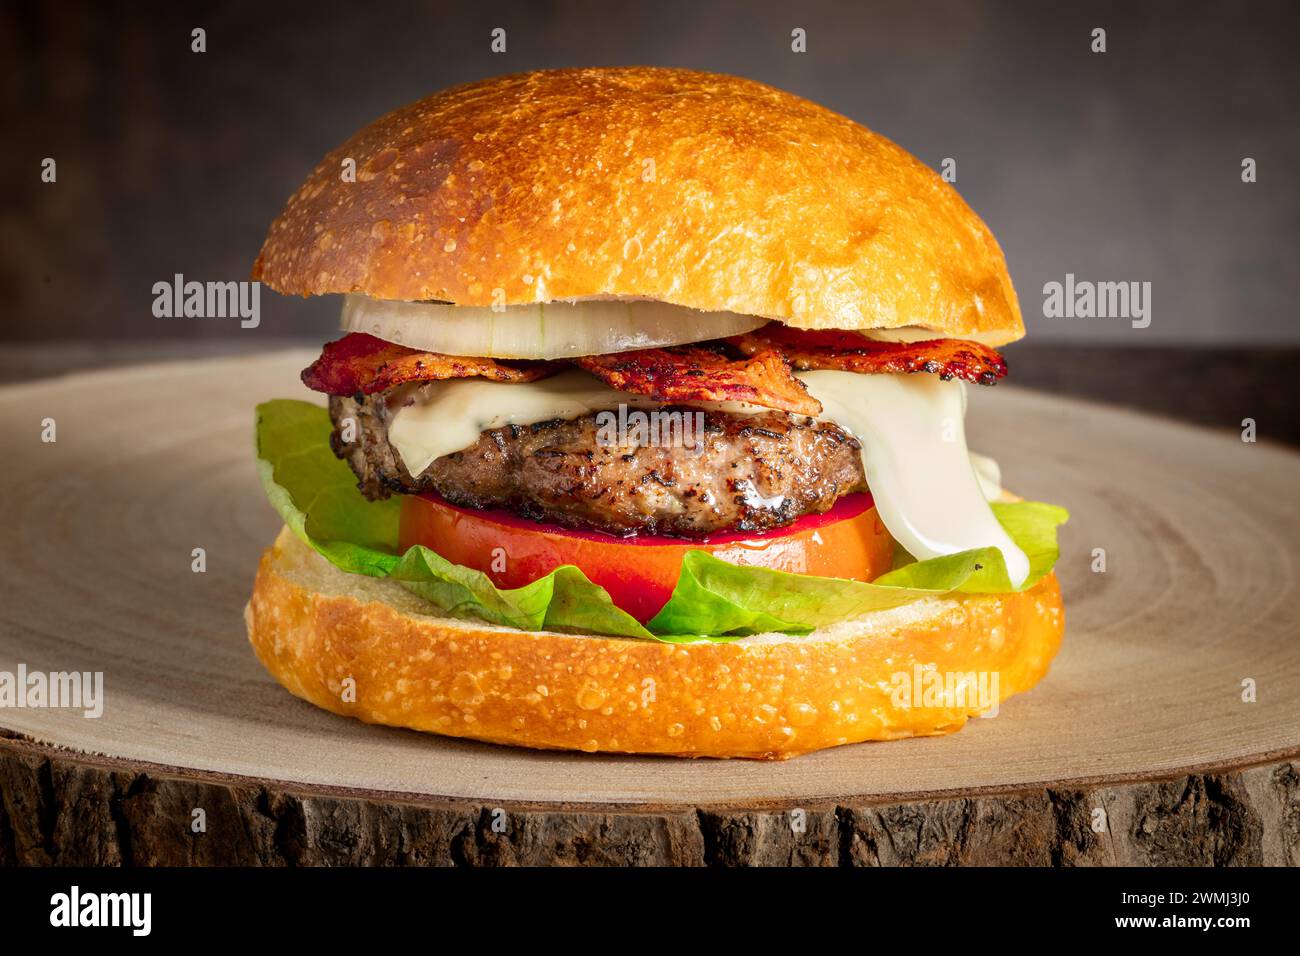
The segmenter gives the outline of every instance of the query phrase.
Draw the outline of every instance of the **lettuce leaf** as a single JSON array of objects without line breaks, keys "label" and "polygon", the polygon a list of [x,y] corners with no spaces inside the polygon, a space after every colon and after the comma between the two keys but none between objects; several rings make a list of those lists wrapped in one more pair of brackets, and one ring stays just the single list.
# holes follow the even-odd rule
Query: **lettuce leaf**
[{"label": "lettuce leaf", "polygon": [[[333,455],[326,440],[332,426],[325,408],[301,401],[275,400],[257,407],[257,463],[268,497],[289,528],[341,570],[394,580],[448,614],[529,630],[543,629],[679,642],[733,640],[746,635],[773,631],[798,634],[868,613],[951,593],[1006,593],[1012,590],[1000,551],[990,547],[918,562],[904,552],[895,569],[871,583],[794,574],[763,568],[735,566],[702,551],[687,552],[673,596],[645,627],[612,603],[609,594],[573,566],[564,566],[521,588],[500,590],[483,572],[451,563],[429,548],[417,546],[398,554],[399,498],[370,503],[358,492],[350,466]],[[1030,558],[1031,573],[1020,589],[1030,588],[1050,571],[1058,556],[1056,528],[1069,518],[1064,508],[1038,502],[994,503],[996,518]]]},{"label": "lettuce leaf", "polygon": [[980,555],[979,559],[969,575],[954,589],[969,593],[1003,593],[1028,590],[1050,572],[1059,556],[1056,528],[1068,520],[1068,511],[1062,507],[1041,502],[1024,501],[1011,503],[993,502],[990,509],[1011,538],[1025,553],[1030,563],[1029,575],[1018,589],[1011,585],[1001,552],[994,547],[918,562],[904,551],[905,561],[896,564],[895,569],[875,580],[872,585],[921,588],[934,588],[933,582],[942,579],[946,569],[951,563],[968,555]]},{"label": "lettuce leaf", "polygon": [[499,589],[483,572],[451,563],[427,547],[417,545],[410,548],[390,574],[409,590],[450,614],[476,617],[498,624],[528,630],[547,630],[643,638],[654,638],[637,620],[613,604],[608,592],[589,580],[581,570],[571,565],[558,567],[545,576],[517,589]]},{"label": "lettuce leaf", "polygon": [[326,408],[295,400],[274,400],[258,406],[256,434],[259,473],[271,503],[296,535],[343,571],[393,579],[447,613],[529,630],[546,629],[645,638],[653,636],[630,615],[614,605],[606,591],[593,583],[576,567],[566,565],[523,587],[510,590],[497,588],[484,573],[451,563],[426,547],[414,546],[401,556],[398,552],[400,498],[369,502],[357,489],[355,476],[347,463],[335,457],[327,442],[332,425]]},{"label": "lettuce leaf", "polygon": [[258,406],[256,435],[258,468],[267,496],[289,528],[343,571],[385,577],[399,561],[396,552],[400,503],[396,498],[371,503],[359,493],[351,468],[331,452],[327,439],[332,427],[326,409],[305,402],[289,400],[274,400]]},{"label": "lettuce leaf", "polygon": [[815,628],[954,591],[976,573],[987,552],[981,549],[922,563],[930,567],[931,575],[914,574],[915,585],[884,586],[851,580],[810,576],[768,569],[733,565],[702,551],[688,552],[671,599],[646,626],[664,640],[683,642],[704,639],[731,639],[764,632],[807,633]]},{"label": "lettuce leaf", "polygon": [[1001,552],[995,548],[981,548],[919,562],[904,553],[906,562],[871,583],[801,575],[761,568],[735,566],[701,551],[688,552],[672,598],[646,626],[661,639],[676,642],[731,639],[764,632],[805,633],[822,626],[929,597],[940,597],[953,593],[1004,593],[1031,588],[1049,572],[1059,556],[1056,528],[1069,519],[1065,508],[1039,502],[992,503],[995,516],[1030,560],[1030,574],[1018,590],[1011,585]]}]

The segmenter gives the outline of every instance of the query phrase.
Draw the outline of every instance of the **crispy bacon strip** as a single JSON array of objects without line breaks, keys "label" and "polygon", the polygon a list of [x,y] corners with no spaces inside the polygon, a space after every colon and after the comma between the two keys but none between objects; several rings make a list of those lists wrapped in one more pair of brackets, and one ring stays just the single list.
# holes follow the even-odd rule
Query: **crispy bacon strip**
[{"label": "crispy bacon strip", "polygon": [[455,356],[423,351],[388,342],[365,333],[351,333],[338,340],[326,344],[320,357],[302,372],[302,380],[310,389],[332,395],[372,394],[406,382],[479,377],[501,382],[529,382],[554,374],[558,369],[558,363],[539,361],[500,361],[488,358]]},{"label": "crispy bacon strip", "polygon": [[872,341],[855,333],[835,330],[817,331],[793,329],[776,322],[762,328],[727,340],[746,354],[754,355],[776,350],[798,370],[833,369],[864,373],[903,373],[922,372],[935,373],[945,380],[956,377],[975,384],[992,385],[1007,373],[1007,366],[1001,355],[990,347],[970,341],[943,338],[918,342],[902,343]]},{"label": "crispy bacon strip", "polygon": [[573,362],[616,389],[649,396],[655,400],[668,403],[698,401],[739,401],[800,414],[815,415],[821,411],[821,404],[809,394],[785,361],[775,350],[757,351],[748,359],[731,359],[719,344],[650,349],[578,358]]}]

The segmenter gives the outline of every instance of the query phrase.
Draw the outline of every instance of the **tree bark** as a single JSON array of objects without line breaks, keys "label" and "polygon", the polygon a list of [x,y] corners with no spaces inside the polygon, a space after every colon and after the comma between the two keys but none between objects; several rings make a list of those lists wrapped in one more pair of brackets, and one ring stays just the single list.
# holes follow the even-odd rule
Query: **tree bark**
[{"label": "tree bark", "polygon": [[492,805],[468,801],[429,801],[379,793],[333,792],[281,782],[198,774],[86,756],[14,739],[0,740],[0,865],[379,865],[504,866],[518,865],[811,866],[1094,865],[1227,866],[1300,864],[1300,762],[1293,757],[1250,766],[1085,787],[1054,787],[894,801],[888,799],[802,807]]}]

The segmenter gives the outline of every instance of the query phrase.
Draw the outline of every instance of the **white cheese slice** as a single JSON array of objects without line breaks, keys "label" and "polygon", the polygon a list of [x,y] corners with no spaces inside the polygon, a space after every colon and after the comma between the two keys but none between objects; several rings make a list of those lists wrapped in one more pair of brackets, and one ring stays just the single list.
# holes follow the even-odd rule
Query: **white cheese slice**
[{"label": "white cheese slice", "polygon": [[574,419],[602,409],[617,408],[620,402],[639,408],[660,404],[610,387],[586,372],[575,369],[539,381],[523,383],[497,383],[482,378],[454,379],[427,383],[391,399],[395,403],[402,403],[390,419],[389,440],[411,476],[418,476],[438,458],[475,444],[481,432],[511,424],[524,425],[555,419]]},{"label": "white cheese slice", "polygon": [[971,451],[969,457],[984,496],[988,501],[997,501],[1002,497],[1001,470],[997,461],[992,458]]},{"label": "white cheese slice", "polygon": [[[664,404],[643,396],[613,389],[585,371],[574,369],[537,381],[524,383],[499,383],[480,378],[458,379],[431,382],[397,392],[389,399],[394,412],[390,421],[389,440],[411,476],[418,476],[438,458],[474,445],[483,431],[510,425],[525,425],[557,419],[572,419],[603,410],[617,410],[621,404],[629,408],[658,408]],[[771,410],[742,402],[691,403],[704,410],[734,414],[757,414]]]},{"label": "white cheese slice", "polygon": [[861,444],[864,469],[881,520],[894,539],[918,560],[937,557],[979,547],[996,546],[1002,553],[1012,585],[1019,586],[1029,574],[1029,559],[1005,532],[992,513],[966,445],[964,433],[964,393],[961,383],[927,375],[861,374],[828,369],[798,373],[808,390],[824,406],[823,416],[854,434]]}]

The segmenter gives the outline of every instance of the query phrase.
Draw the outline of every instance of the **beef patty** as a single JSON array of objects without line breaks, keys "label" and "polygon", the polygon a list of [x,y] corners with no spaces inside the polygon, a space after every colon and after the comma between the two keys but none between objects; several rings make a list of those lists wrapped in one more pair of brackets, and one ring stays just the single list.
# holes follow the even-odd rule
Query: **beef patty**
[{"label": "beef patty", "polygon": [[[437,459],[421,475],[411,476],[388,440],[390,412],[381,393],[366,397],[330,397],[330,412],[336,426],[330,442],[336,454],[350,463],[359,480],[358,487],[371,500],[394,493],[436,492],[454,504],[474,508],[504,508],[523,516],[574,528],[628,535],[636,531],[689,537],[727,530],[760,531],[783,526],[806,514],[827,511],[841,495],[867,490],[857,441],[837,425],[775,410],[747,416],[708,411],[697,448],[668,445],[602,444],[596,415],[485,430],[473,446]],[[356,422],[355,441],[344,442],[339,424],[348,417]]]}]

